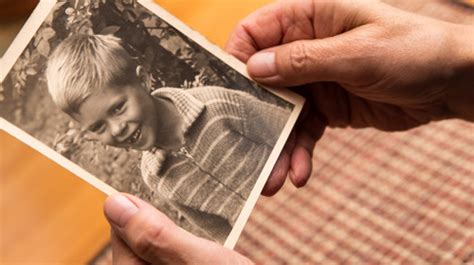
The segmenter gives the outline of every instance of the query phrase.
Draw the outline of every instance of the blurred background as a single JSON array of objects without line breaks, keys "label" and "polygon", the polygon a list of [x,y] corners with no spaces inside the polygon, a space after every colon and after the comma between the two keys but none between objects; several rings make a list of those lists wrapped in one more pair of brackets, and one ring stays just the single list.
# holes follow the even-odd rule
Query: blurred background
[{"label": "blurred background", "polygon": [[[371,130],[329,130],[317,145],[317,171],[307,187],[297,192],[288,185],[275,198],[261,198],[236,248],[259,263],[278,264],[328,264],[352,260],[354,265],[369,260],[384,264],[404,261],[408,264],[430,264],[435,263],[458,264],[474,262],[473,185],[472,186],[474,151],[464,148],[473,144],[474,126],[458,121],[446,121],[407,132],[388,135]],[[110,260],[106,253],[109,239],[109,229],[102,214],[102,205],[105,195],[3,131],[0,131],[0,264],[34,264],[43,263],[66,264],[105,264]],[[155,0],[163,7],[222,48],[232,29],[238,21],[270,0]],[[410,11],[458,23],[474,24],[472,8],[473,0],[454,1],[442,0],[386,0],[391,4]],[[36,4],[33,0],[0,0],[0,56],[4,53]],[[363,213],[363,217],[354,217],[357,213]],[[293,209],[302,210],[296,214]]]}]

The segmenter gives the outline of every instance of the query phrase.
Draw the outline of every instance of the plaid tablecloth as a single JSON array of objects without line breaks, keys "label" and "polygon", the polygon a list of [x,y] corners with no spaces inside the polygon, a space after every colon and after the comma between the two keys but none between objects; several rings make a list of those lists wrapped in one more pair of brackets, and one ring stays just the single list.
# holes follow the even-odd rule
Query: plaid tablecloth
[{"label": "plaid tablecloth", "polygon": [[361,130],[343,129],[328,130],[318,143],[315,152],[315,171],[309,183],[304,188],[294,189],[288,181],[282,191],[273,197],[260,199],[235,249],[262,264],[474,264],[474,125],[460,121],[446,121],[430,124],[404,133],[386,133],[368,129]]}]

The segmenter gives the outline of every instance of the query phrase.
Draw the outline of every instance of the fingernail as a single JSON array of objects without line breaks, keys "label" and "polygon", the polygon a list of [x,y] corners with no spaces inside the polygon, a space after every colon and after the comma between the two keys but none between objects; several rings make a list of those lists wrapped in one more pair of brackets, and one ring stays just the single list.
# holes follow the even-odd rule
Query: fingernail
[{"label": "fingernail", "polygon": [[262,52],[254,55],[248,60],[247,64],[248,70],[250,75],[257,78],[262,78],[271,77],[277,75],[275,60],[275,52]]},{"label": "fingernail", "polygon": [[128,221],[139,209],[126,197],[120,194],[115,194],[108,197],[104,205],[104,210],[105,214],[110,221],[115,225],[119,227],[125,226]]}]

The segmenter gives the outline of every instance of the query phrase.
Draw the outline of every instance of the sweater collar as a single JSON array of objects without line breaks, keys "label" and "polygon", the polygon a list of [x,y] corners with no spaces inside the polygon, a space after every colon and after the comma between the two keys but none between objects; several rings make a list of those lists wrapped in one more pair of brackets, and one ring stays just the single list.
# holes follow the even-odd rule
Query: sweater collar
[{"label": "sweater collar", "polygon": [[[151,93],[152,97],[157,97],[169,99],[174,104],[183,120],[183,129],[185,134],[203,111],[206,105],[190,94],[185,92],[181,89],[173,88],[159,88]],[[159,173],[162,167],[162,165],[167,155],[167,151],[157,148],[153,148],[152,150],[144,152],[142,157],[141,166],[143,176],[146,182],[149,183],[151,179]]]},{"label": "sweater collar", "polygon": [[171,100],[173,104],[174,104],[183,120],[183,124],[184,134],[186,133],[205,108],[205,104],[190,94],[184,91],[184,89],[178,88],[171,88],[166,87],[157,89],[150,94],[155,97],[165,98]]}]

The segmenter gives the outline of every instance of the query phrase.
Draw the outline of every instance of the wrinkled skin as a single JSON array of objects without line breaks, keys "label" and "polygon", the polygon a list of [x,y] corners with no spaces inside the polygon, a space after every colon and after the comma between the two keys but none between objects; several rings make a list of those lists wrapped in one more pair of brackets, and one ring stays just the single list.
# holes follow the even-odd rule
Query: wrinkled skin
[{"label": "wrinkled skin", "polygon": [[278,191],[288,176],[296,187],[305,185],[312,171],[312,154],[315,143],[321,136],[326,125],[334,127],[372,127],[386,131],[406,130],[432,121],[455,117],[457,104],[449,104],[448,95],[453,94],[453,83],[473,68],[463,61],[470,40],[457,37],[472,32],[472,27],[461,26],[405,12],[376,1],[282,1],[267,6],[252,14],[241,22],[230,37],[226,50],[247,64],[248,72],[255,80],[268,86],[283,87],[292,87],[294,91],[305,96],[307,100],[306,108],[263,191],[263,195],[272,195]]}]

